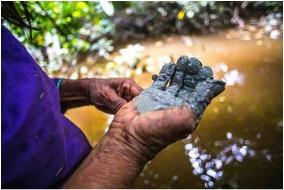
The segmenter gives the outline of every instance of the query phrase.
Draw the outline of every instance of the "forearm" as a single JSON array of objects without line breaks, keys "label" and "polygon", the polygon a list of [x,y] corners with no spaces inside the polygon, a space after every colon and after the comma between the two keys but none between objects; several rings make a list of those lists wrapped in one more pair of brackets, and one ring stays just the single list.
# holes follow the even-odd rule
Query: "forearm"
[{"label": "forearm", "polygon": [[115,137],[106,135],[102,140],[89,155],[74,174],[71,177],[64,186],[64,188],[129,188],[132,184],[135,179],[139,174],[148,160],[148,158],[141,156],[137,154],[136,150],[124,144],[124,142],[118,141]]},{"label": "forearm", "polygon": [[76,107],[81,106],[88,105],[90,104],[89,95],[88,89],[89,79],[80,79],[78,80],[64,79],[61,84],[59,89],[60,91],[60,101],[62,110],[64,113],[67,109]]}]

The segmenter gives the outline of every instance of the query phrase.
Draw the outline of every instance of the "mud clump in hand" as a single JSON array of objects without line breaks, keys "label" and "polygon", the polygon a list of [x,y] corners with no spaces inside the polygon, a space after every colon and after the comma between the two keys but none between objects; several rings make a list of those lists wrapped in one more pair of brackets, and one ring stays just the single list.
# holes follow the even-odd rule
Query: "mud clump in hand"
[{"label": "mud clump in hand", "polygon": [[137,110],[141,113],[170,108],[185,105],[183,104],[188,104],[195,114],[198,119],[202,116],[203,112],[210,103],[212,99],[222,92],[225,88],[225,82],[218,80],[214,80],[213,73],[212,69],[207,66],[202,67],[201,62],[196,58],[189,58],[186,56],[182,56],[178,59],[177,64],[171,63],[165,64],[160,71],[159,75],[154,75],[153,78],[154,82],[151,86],[143,91],[139,96],[135,97],[134,101],[137,107]]}]

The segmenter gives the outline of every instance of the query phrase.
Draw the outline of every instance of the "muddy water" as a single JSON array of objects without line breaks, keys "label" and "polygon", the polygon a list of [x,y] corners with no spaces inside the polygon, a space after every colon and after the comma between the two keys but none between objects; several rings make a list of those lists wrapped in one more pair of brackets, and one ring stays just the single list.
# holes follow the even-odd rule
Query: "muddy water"
[{"label": "muddy water", "polygon": [[[209,36],[199,36],[187,38],[179,36],[165,37],[158,39],[151,39],[139,42],[145,49],[139,64],[151,63],[150,72],[158,72],[161,66],[161,60],[171,57],[174,59],[183,54],[197,57],[206,65],[213,67],[217,78],[227,80],[226,90],[213,101],[205,112],[197,130],[191,136],[164,149],[155,159],[149,162],[135,182],[134,188],[238,188],[282,188],[282,167],[282,144],[283,131],[282,108],[283,104],[282,81],[283,76],[282,69],[282,40],[272,40],[268,39],[256,40],[243,40],[229,37],[222,33]],[[95,144],[103,135],[110,119],[107,115],[98,111],[92,107],[84,107],[68,111],[67,116],[84,131],[90,142]],[[147,72],[133,72],[132,77],[143,87],[149,86],[151,82],[151,73]]]}]

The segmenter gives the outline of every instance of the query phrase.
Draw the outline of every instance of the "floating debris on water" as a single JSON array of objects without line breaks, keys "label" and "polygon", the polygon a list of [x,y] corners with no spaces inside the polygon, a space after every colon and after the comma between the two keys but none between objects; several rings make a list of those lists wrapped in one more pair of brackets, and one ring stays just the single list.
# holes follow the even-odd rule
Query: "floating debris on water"
[{"label": "floating debris on water", "polygon": [[244,81],[244,74],[243,74],[236,69],[229,71],[226,73],[225,74],[223,79],[226,83],[226,85],[231,86],[233,86],[237,84],[239,85],[243,85]]},{"label": "floating debris on water", "polygon": [[232,133],[230,132],[229,131],[226,135],[227,139],[232,139]]},{"label": "floating debris on water", "polygon": [[149,183],[150,185],[150,182],[147,178],[145,181],[144,179],[144,184],[148,185]]},{"label": "floating debris on water", "polygon": [[[246,139],[233,137],[233,134],[230,132],[226,132],[226,140],[218,140],[219,147],[224,147],[214,156],[209,154],[206,149],[201,149],[198,145],[199,141],[195,141],[195,139],[187,140],[184,146],[185,152],[188,157],[190,162],[193,169],[192,172],[194,176],[199,176],[204,183],[204,188],[210,188],[214,186],[215,182],[221,180],[224,175],[223,167],[232,163],[237,162],[243,162],[248,155],[251,158],[256,155],[256,151],[252,147],[250,140]],[[265,149],[261,151],[267,161],[271,161],[273,156],[267,152],[269,150]],[[197,136],[194,138],[198,138]],[[192,141],[194,142],[187,142]],[[216,145],[216,143],[213,144]]]},{"label": "floating debris on water", "polygon": [[174,181],[178,180],[179,177],[176,175],[175,174],[172,178],[172,181]]}]

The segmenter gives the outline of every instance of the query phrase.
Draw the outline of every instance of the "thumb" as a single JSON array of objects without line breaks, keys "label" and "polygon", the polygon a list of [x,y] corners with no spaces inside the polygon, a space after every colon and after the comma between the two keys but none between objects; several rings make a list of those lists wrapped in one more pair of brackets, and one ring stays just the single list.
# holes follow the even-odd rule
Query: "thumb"
[{"label": "thumb", "polygon": [[113,113],[116,113],[123,105],[127,103],[128,102],[124,99],[120,97],[113,91],[109,91],[107,97],[110,99],[107,102],[111,103],[110,104],[109,106],[111,110],[109,110]]},{"label": "thumb", "polygon": [[135,84],[133,85],[132,85],[130,89],[130,93],[132,96],[133,97],[134,97],[140,94],[143,90],[143,88],[136,84]]},{"label": "thumb", "polygon": [[123,95],[122,95],[124,99],[126,99],[128,101],[132,100],[135,96],[139,95],[143,90],[143,88],[142,88],[137,84],[136,83],[134,80],[127,80],[122,86],[123,91]]}]

